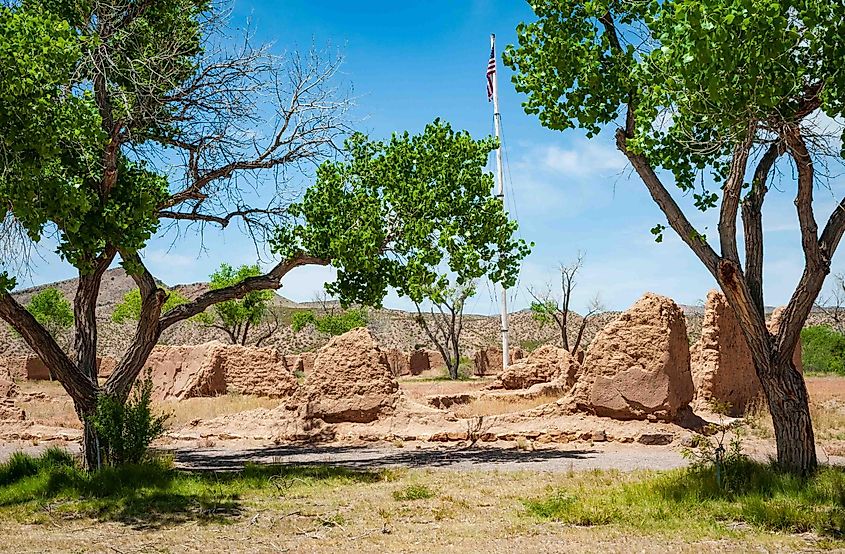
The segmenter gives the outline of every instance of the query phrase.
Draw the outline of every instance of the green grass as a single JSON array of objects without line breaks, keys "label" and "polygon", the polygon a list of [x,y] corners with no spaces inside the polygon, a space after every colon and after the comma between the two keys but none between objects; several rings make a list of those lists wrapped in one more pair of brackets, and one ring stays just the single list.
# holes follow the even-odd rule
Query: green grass
[{"label": "green grass", "polygon": [[830,538],[839,539],[845,537],[845,470],[827,466],[808,479],[780,472],[774,466],[748,461],[734,463],[725,476],[724,486],[718,487],[714,469],[682,469],[661,473],[630,475],[608,472],[595,473],[592,478],[566,489],[551,489],[548,495],[523,502],[529,513],[542,520],[552,520],[581,526],[618,525],[645,532],[682,531],[693,536],[704,536],[729,532],[731,523],[744,523],[760,530],[792,533],[813,532]]},{"label": "green grass", "polygon": [[435,492],[425,485],[419,484],[412,484],[393,492],[394,499],[398,501],[404,501],[423,500],[432,498],[437,495]]},{"label": "green grass", "polygon": [[149,523],[168,523],[191,520],[224,522],[240,514],[242,495],[269,495],[277,497],[303,487],[334,487],[356,483],[373,483],[393,479],[390,471],[361,471],[324,466],[247,465],[242,471],[214,472],[191,472],[174,469],[169,460],[161,459],[86,473],[67,452],[53,448],[37,458],[17,452],[5,463],[0,465],[0,510],[21,519],[38,521],[38,515],[58,513],[66,517],[92,517],[100,520],[141,521]]}]

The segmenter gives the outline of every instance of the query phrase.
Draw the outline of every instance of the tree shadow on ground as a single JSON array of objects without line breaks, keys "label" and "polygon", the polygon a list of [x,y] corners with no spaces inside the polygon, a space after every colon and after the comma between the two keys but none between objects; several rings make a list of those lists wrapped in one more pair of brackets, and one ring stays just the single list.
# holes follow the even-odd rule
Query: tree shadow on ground
[{"label": "tree shadow on ground", "polygon": [[551,449],[537,450],[522,450],[491,447],[461,448],[390,449],[363,446],[311,445],[286,445],[252,448],[242,450],[210,449],[175,449],[170,451],[180,466],[200,470],[236,470],[248,463],[289,463],[288,467],[296,467],[300,464],[314,465],[319,464],[327,466],[360,470],[371,470],[397,467],[420,468],[441,468],[461,466],[466,469],[515,463],[526,464],[595,458],[599,451],[588,449],[566,450]]},{"label": "tree shadow on ground", "polygon": [[88,517],[104,521],[117,521],[139,528],[154,528],[191,522],[208,523],[229,523],[240,517],[243,512],[242,499],[245,493],[256,492],[266,495],[283,496],[294,483],[310,485],[377,482],[385,479],[385,472],[322,466],[286,466],[275,464],[262,465],[248,464],[235,471],[190,471],[175,469],[165,460],[105,469],[90,473],[83,471],[66,452],[54,459],[34,458],[23,456],[14,457],[0,468],[0,509],[31,515],[37,520]]}]

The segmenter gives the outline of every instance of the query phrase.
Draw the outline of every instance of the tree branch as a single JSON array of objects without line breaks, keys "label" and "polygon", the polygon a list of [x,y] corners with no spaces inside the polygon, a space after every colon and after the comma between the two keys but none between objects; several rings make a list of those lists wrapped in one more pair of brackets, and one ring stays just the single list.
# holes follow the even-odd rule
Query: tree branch
[{"label": "tree branch", "polygon": [[262,290],[274,290],[281,287],[281,280],[288,272],[297,267],[308,265],[328,265],[331,261],[301,253],[293,258],[279,263],[267,273],[263,275],[249,278],[235,285],[206,292],[190,303],[179,305],[161,316],[159,323],[162,331],[176,323],[201,313],[207,308],[215,304],[228,300],[240,298],[253,291]]},{"label": "tree branch", "polygon": [[763,242],[762,207],[767,190],[767,179],[778,157],[784,153],[784,145],[781,141],[777,141],[768,148],[758,163],[754,173],[751,189],[742,202],[742,217],[745,241],[745,278],[756,308],[760,314],[764,314],[763,283],[763,261],[764,257]]},{"label": "tree branch", "polygon": [[744,181],[748,160],[755,131],[753,124],[748,130],[745,139],[735,146],[728,176],[723,187],[722,201],[718,226],[722,257],[739,264],[739,256],[736,236],[737,218],[740,200],[740,195]]},{"label": "tree branch", "polygon": [[78,412],[83,414],[91,412],[96,404],[97,386],[90,378],[80,371],[70,358],[61,348],[41,324],[6,291],[0,291],[0,317],[21,335],[27,344],[52,371],[54,375],[74,401]]}]

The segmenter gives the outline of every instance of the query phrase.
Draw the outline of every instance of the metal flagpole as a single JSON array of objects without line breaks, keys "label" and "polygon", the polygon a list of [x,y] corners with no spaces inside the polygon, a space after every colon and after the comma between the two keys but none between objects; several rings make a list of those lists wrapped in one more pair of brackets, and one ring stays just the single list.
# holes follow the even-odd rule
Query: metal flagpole
[{"label": "metal flagpole", "polygon": [[[495,136],[499,141],[499,145],[496,151],[497,179],[498,187],[498,196],[502,201],[504,210],[504,193],[503,170],[501,137],[501,116],[499,111],[497,75],[498,71],[492,73],[492,90],[494,117]],[[507,368],[509,364],[509,338],[508,323],[507,290],[502,283],[500,304],[501,314],[502,354],[502,363],[503,369]],[[495,61],[495,34],[491,34],[491,52]]]}]

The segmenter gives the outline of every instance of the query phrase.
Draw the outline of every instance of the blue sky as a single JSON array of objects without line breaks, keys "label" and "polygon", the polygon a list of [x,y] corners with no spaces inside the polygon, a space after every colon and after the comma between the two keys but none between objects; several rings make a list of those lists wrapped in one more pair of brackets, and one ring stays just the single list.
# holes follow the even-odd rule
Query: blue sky
[{"label": "blue sky", "polygon": [[[646,291],[660,292],[688,305],[698,303],[715,284],[691,252],[669,232],[662,244],[655,243],[649,229],[665,221],[640,181],[612,145],[610,131],[588,142],[577,130],[564,133],[545,130],[534,117],[525,115],[520,106],[522,100],[510,84],[510,71],[499,63],[500,94],[509,174],[508,207],[520,224],[520,236],[537,244],[523,267],[519,287],[511,293],[511,308],[518,309],[528,305],[527,287],[540,288],[557,277],[557,265],[585,252],[585,261],[574,308],[579,311],[597,293],[608,309],[624,309]],[[496,33],[500,51],[515,40],[515,25],[534,16],[523,0],[441,0],[421,2],[353,2],[286,0],[237,0],[231,25],[252,27],[257,41],[272,41],[277,51],[329,46],[340,51],[345,59],[341,78],[355,87],[355,126],[375,137],[385,137],[394,131],[420,131],[426,123],[438,116],[477,136],[492,133],[492,110],[486,99],[485,74],[491,31]],[[255,262],[255,253],[250,243],[233,228],[224,233],[207,232],[203,251],[198,240],[186,238],[173,245],[173,236],[154,239],[143,253],[153,273],[168,284],[201,281],[223,260],[234,264]],[[766,201],[766,303],[772,305],[785,304],[803,267],[792,197],[794,193],[791,168],[784,164],[782,193],[773,189]],[[331,275],[330,268],[301,268],[285,277],[281,294],[299,301],[309,301]],[[19,279],[21,287],[74,276],[74,270],[47,252],[29,279]],[[843,189],[841,179],[833,182],[832,190],[817,190],[817,215],[821,227]],[[494,290],[484,283],[468,306],[475,313],[496,312]],[[714,216],[696,214],[693,221],[708,234],[716,236]],[[385,305],[408,309],[410,304],[391,295]],[[834,271],[845,271],[839,256],[834,262]],[[692,204],[684,198],[678,199],[685,207]]]}]

